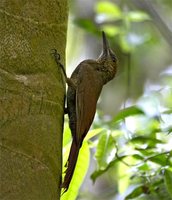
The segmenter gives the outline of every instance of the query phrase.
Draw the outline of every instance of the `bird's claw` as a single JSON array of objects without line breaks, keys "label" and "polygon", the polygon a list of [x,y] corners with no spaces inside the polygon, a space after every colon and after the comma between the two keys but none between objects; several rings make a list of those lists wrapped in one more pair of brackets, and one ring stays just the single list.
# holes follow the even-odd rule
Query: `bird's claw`
[{"label": "bird's claw", "polygon": [[58,63],[60,60],[60,55],[57,51],[56,49],[51,49],[51,53],[55,58],[55,59]]}]

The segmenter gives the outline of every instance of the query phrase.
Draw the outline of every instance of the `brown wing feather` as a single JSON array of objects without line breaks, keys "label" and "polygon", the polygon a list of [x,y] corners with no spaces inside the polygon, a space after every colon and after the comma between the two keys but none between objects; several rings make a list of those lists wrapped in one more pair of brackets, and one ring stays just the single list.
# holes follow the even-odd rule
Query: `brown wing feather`
[{"label": "brown wing feather", "polygon": [[77,120],[76,131],[76,141],[80,143],[81,146],[83,140],[89,129],[93,121],[96,110],[96,106],[103,84],[98,80],[97,79],[96,74],[93,68],[88,65],[81,67],[79,74],[79,80],[77,85],[76,94],[76,116]]}]

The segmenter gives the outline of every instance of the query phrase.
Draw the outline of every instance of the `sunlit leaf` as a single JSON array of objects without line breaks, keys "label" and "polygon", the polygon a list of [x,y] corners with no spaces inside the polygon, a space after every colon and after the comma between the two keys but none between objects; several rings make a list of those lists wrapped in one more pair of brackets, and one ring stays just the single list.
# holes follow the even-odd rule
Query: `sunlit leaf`
[{"label": "sunlit leaf", "polygon": [[[64,146],[63,147],[63,171],[64,173],[65,169],[64,167],[67,161],[70,149],[71,145],[71,142],[70,142]],[[63,175],[64,175],[64,174],[63,173]]]},{"label": "sunlit leaf", "polygon": [[75,200],[78,194],[79,189],[83,181],[88,169],[89,163],[89,159],[90,155],[88,143],[87,142],[83,142],[83,144],[80,150],[78,158],[77,163],[72,180],[69,187],[68,191],[62,195],[61,200]]},{"label": "sunlit leaf", "polygon": [[71,132],[69,126],[65,123],[64,129],[63,140],[63,146],[66,146],[71,140]]},{"label": "sunlit leaf", "polygon": [[112,161],[113,157],[114,159],[115,152],[112,150],[115,149],[115,146],[113,138],[110,134],[106,133],[105,133],[100,136],[95,155],[96,161],[97,159],[98,166],[100,169],[104,169],[107,166],[108,162]]},{"label": "sunlit leaf", "polygon": [[103,128],[96,128],[98,129],[93,129],[88,132],[84,140],[85,141],[87,141],[92,138],[96,136],[102,132],[103,130]]},{"label": "sunlit leaf", "polygon": [[121,32],[120,28],[116,26],[109,25],[106,25],[102,26],[104,31],[108,34],[107,35],[111,36],[112,37],[113,37]]},{"label": "sunlit leaf", "polygon": [[97,3],[95,9],[96,12],[99,13],[105,13],[112,16],[117,18],[118,16],[118,18],[121,17],[122,13],[120,9],[116,4],[106,1],[101,1]]},{"label": "sunlit leaf", "polygon": [[[128,166],[121,162],[118,162],[117,167],[118,174],[116,175],[118,178],[118,190],[120,194],[123,194],[126,190],[128,187],[130,183],[130,178],[131,172]],[[131,159],[130,160],[131,162]]]},{"label": "sunlit leaf", "polygon": [[127,13],[127,17],[130,21],[135,22],[140,22],[150,19],[150,18],[146,13],[139,11],[129,11],[131,12]]},{"label": "sunlit leaf", "polygon": [[165,170],[165,178],[164,176],[166,187],[172,199],[172,171],[169,170]]},{"label": "sunlit leaf", "polygon": [[150,170],[150,166],[146,163],[142,163],[144,164],[139,165],[138,169],[141,171],[143,171],[148,172],[146,171]]},{"label": "sunlit leaf", "polygon": [[145,114],[144,111],[136,106],[133,106],[120,110],[120,112],[114,117],[113,122],[115,122],[123,120],[127,117],[137,115],[143,115]]}]

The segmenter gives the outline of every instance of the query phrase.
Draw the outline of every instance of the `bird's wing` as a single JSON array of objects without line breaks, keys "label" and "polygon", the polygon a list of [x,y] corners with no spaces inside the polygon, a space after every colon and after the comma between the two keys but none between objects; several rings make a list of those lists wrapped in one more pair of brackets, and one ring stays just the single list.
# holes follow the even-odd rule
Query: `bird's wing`
[{"label": "bird's wing", "polygon": [[78,76],[78,82],[76,92],[76,116],[77,120],[76,129],[76,142],[79,142],[81,146],[83,140],[87,133],[93,121],[96,110],[96,104],[103,86],[101,82],[99,81],[99,77],[97,77],[97,74],[93,68],[89,66],[86,65],[81,67]]}]

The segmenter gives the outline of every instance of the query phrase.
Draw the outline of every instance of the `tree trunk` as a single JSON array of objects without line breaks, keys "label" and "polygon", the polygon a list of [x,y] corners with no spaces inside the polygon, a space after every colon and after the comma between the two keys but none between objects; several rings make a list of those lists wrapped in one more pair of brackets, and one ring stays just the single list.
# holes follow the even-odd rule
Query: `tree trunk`
[{"label": "tree trunk", "polygon": [[0,166],[0,187],[1,193],[0,199],[11,200],[56,200],[60,199],[60,192],[62,157],[62,141],[65,85],[63,77],[60,70],[57,66],[51,53],[51,49],[56,48],[60,54],[62,59],[61,63],[64,63],[65,56],[67,17],[67,0],[39,0],[35,1],[25,0],[1,0],[0,5],[0,96],[0,133],[1,137]]}]

